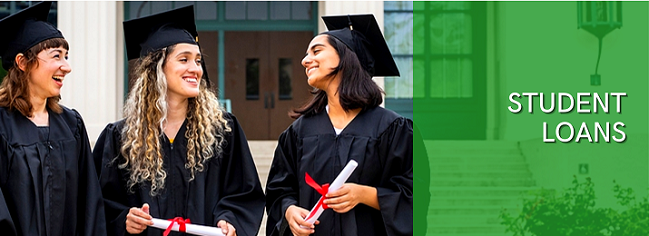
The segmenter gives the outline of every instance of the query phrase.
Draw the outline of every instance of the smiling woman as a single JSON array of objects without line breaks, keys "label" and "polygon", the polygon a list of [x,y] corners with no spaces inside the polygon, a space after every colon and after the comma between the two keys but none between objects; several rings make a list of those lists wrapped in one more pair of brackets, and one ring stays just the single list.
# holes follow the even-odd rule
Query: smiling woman
[{"label": "smiling woman", "polygon": [[[398,76],[399,72],[373,15],[348,15],[322,17],[330,31],[324,32],[312,39],[302,62],[314,95],[306,105],[293,111],[291,115],[297,120],[280,135],[269,174],[266,188],[268,219],[266,228],[268,236],[311,235],[345,236],[350,235],[413,235],[413,121],[380,107],[382,100],[382,92],[378,85],[372,80],[372,76]],[[340,189],[326,193],[326,198],[323,202],[330,210],[325,210],[315,224],[305,221],[309,209],[317,203],[321,193],[306,181],[306,172],[318,183],[331,182],[351,159],[357,161],[359,166]]]},{"label": "smiling woman", "polygon": [[0,231],[4,235],[50,235],[54,236],[71,235],[106,235],[103,203],[86,131],[82,118],[78,113],[59,104],[60,92],[65,76],[72,71],[67,61],[68,43],[57,29],[45,22],[52,2],[43,2],[1,20],[0,27],[3,31],[3,35],[0,39],[0,54],[2,58],[2,67],[8,71],[0,87],[0,170]]},{"label": "smiling woman", "polygon": [[201,66],[201,56],[199,48],[197,45],[184,43],[180,43],[174,46],[170,46],[167,50],[171,52],[163,65],[163,72],[167,78],[167,85],[168,89],[167,96],[172,100],[177,98],[179,99],[196,97],[199,93],[199,78],[202,78],[203,72]]},{"label": "smiling woman", "polygon": [[241,235],[256,235],[263,215],[264,196],[252,157],[244,134],[236,118],[222,108],[215,95],[208,87],[207,78],[202,68],[202,53],[198,44],[193,7],[189,6],[124,22],[124,28],[128,58],[137,60],[134,74],[136,79],[127,100],[124,111],[125,119],[109,124],[104,130],[97,141],[93,152],[99,173],[106,206],[106,219],[109,235],[139,234],[144,235],[162,235],[163,230],[150,227],[153,223],[152,218],[172,219],[178,217],[190,219],[193,224],[206,225],[220,228],[226,236]]}]

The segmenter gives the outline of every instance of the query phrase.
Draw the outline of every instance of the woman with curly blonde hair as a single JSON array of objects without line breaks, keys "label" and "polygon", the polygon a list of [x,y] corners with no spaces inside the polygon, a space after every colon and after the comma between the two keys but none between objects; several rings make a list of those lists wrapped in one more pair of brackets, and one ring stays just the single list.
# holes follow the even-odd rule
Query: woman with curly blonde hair
[{"label": "woman with curly blonde hair", "polygon": [[98,139],[94,152],[106,206],[106,217],[109,235],[141,234],[146,235],[160,235],[162,230],[146,227],[152,225],[151,217],[167,219],[178,217],[190,219],[192,223],[220,227],[225,235],[256,235],[261,221],[264,205],[264,196],[245,136],[235,117],[222,109],[214,93],[207,88],[208,79],[204,75],[194,22],[193,7],[190,6],[146,17],[124,22],[128,58],[139,58],[135,70],[136,80],[127,100],[124,111],[125,119],[108,125]]}]

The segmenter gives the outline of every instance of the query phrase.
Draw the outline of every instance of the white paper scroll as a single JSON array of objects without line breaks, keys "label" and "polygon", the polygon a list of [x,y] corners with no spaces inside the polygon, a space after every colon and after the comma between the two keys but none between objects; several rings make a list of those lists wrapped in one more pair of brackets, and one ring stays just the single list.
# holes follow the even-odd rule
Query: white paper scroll
[{"label": "white paper scroll", "polygon": [[[192,224],[185,224],[186,233],[195,235],[206,236],[225,236],[223,233],[221,228]],[[154,224],[151,226],[160,229],[166,230],[172,221],[153,218],[152,220]],[[173,231],[179,231],[179,226],[176,222],[172,228]]]},{"label": "white paper scroll", "polygon": [[[358,163],[354,160],[350,160],[346,166],[345,166],[341,172],[329,186],[328,192],[332,192],[338,190],[347,180],[353,172],[358,165]],[[315,222],[324,211],[323,207],[316,204],[308,215],[305,221],[313,225]],[[321,196],[321,199],[325,197]],[[312,213],[315,211],[315,214]],[[311,216],[310,219],[308,216]]]}]

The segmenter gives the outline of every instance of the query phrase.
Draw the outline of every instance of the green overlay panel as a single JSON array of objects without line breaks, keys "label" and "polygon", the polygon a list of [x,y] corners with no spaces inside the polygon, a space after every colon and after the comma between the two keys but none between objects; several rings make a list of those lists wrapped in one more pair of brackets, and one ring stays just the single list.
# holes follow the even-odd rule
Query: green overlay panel
[{"label": "green overlay panel", "polygon": [[649,18],[649,4],[645,2],[414,2],[413,119],[417,128],[415,148],[415,189],[414,226],[416,235],[463,235],[468,236],[525,235],[550,236],[577,235],[649,235]]}]

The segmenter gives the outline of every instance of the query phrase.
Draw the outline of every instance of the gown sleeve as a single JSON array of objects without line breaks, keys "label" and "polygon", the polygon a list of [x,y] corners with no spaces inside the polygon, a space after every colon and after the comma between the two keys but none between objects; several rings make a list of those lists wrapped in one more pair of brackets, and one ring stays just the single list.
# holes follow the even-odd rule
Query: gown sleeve
[{"label": "gown sleeve", "polygon": [[[0,190],[0,232],[6,233],[7,235],[12,236],[16,235],[16,230],[5,199],[1,187]],[[2,134],[0,134],[0,182],[3,186],[7,178],[6,174],[8,173],[8,163],[9,153],[11,148]]]},{"label": "gown sleeve", "polygon": [[265,197],[261,186],[256,168],[244,133],[236,118],[232,115],[228,114],[232,131],[226,137],[226,146],[223,151],[222,168],[220,178],[223,182],[223,196],[217,204],[213,211],[215,222],[211,222],[215,225],[222,219],[230,223],[235,227],[237,235],[242,236],[252,236],[257,235],[263,215],[263,211],[265,202]]},{"label": "gown sleeve", "polygon": [[119,130],[116,124],[109,124],[101,133],[96,143],[93,151],[93,155],[98,175],[99,175],[101,190],[103,194],[105,210],[105,222],[108,234],[117,236],[128,235],[125,224],[126,218],[129,208],[125,203],[127,202],[127,194],[124,187],[126,183],[120,174],[117,161],[112,160],[120,154],[120,143]]},{"label": "gown sleeve", "polygon": [[77,140],[79,149],[79,193],[78,197],[79,201],[78,206],[78,226],[80,235],[91,236],[97,236],[106,235],[106,230],[104,208],[103,200],[94,162],[88,137],[84,122],[79,113],[74,110],[77,120]]},{"label": "gown sleeve", "polygon": [[287,230],[288,225],[284,216],[287,208],[292,205],[298,205],[298,194],[299,194],[297,174],[297,137],[291,126],[280,135],[277,146],[269,173],[267,182],[266,191],[267,196],[266,203],[268,218],[267,217],[266,235],[271,236],[284,235]]},{"label": "gown sleeve", "polygon": [[380,212],[386,228],[387,235],[413,235],[413,146],[413,136],[412,121],[404,118],[398,118],[380,135],[379,152],[385,155],[386,164],[382,176],[391,176],[379,187],[377,187],[377,195],[380,208]]}]

